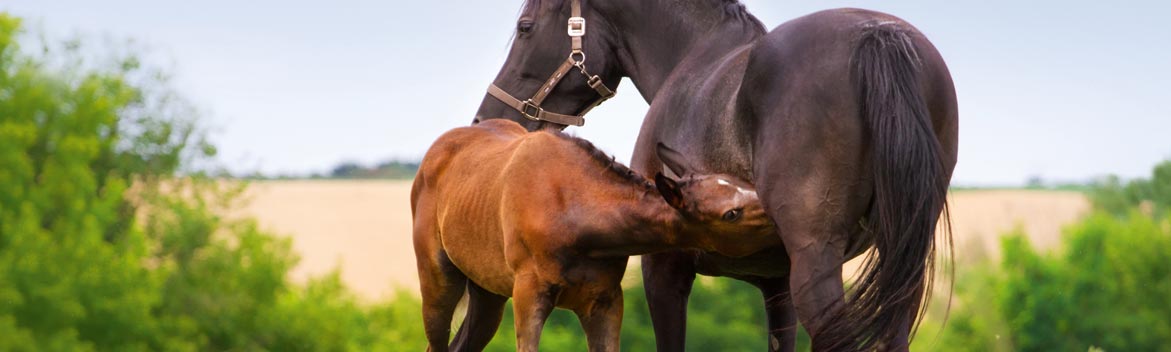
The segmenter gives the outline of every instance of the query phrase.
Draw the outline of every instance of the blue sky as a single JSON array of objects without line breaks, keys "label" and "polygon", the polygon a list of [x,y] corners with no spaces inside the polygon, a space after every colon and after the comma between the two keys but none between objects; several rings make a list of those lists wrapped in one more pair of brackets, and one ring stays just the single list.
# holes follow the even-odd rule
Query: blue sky
[{"label": "blue sky", "polygon": [[[504,59],[521,1],[282,1],[12,0],[0,0],[0,9],[26,18],[28,28],[56,37],[79,33],[95,37],[132,38],[151,50],[154,63],[171,69],[177,89],[201,107],[215,127],[222,162],[234,170],[292,174],[326,170],[343,159],[369,163],[395,158],[419,159],[434,138],[448,129],[467,124]],[[967,185],[1015,185],[1034,175],[1053,180],[1079,181],[1111,172],[1126,177],[1146,176],[1155,163],[1171,156],[1171,27],[1165,18],[1171,2],[1031,1],[742,1],[769,29],[789,19],[825,8],[862,7],[892,13],[918,26],[940,49],[955,79],[960,105],[960,157],[953,183]],[[618,88],[619,96],[590,113],[586,127],[570,129],[625,161],[629,158],[646,106],[628,80]]]}]

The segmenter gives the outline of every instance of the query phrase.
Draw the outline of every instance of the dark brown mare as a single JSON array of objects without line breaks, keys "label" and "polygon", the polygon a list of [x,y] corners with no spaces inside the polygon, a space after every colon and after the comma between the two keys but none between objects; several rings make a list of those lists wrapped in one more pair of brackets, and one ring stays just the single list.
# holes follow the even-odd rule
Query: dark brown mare
[{"label": "dark brown mare", "polygon": [[[447,351],[452,315],[466,288],[472,308],[450,347],[456,350],[482,350],[496,332],[507,297],[513,297],[518,351],[536,351],[544,321],[555,306],[576,312],[586,333],[590,351],[618,351],[623,302],[620,284],[629,256],[680,248],[695,248],[740,257],[778,243],[773,226],[751,186],[726,175],[693,176],[677,181],[656,173],[654,184],[598,151],[588,142],[556,132],[527,132],[521,125],[501,119],[452,130],[439,138],[427,153],[415,179],[411,199],[414,222],[414,242],[421,286],[425,330],[431,351]],[[662,146],[663,158],[675,164],[686,164],[682,156]]]},{"label": "dark brown mare", "polygon": [[[827,10],[791,20],[769,32],[735,0],[530,0],[523,6],[511,52],[493,84],[513,96],[532,95],[571,50],[565,29],[574,2],[580,1],[581,15],[587,22],[581,51],[589,56],[582,66],[611,88],[624,76],[631,79],[649,106],[630,166],[643,174],[663,170],[654,147],[663,142],[693,158],[696,173],[727,173],[755,184],[784,244],[741,259],[700,251],[679,251],[643,256],[644,280],[660,351],[682,351],[687,299],[696,273],[737,278],[758,286],[766,298],[771,350],[792,350],[796,318],[809,330],[816,351],[861,350],[905,350],[924,296],[930,292],[936,247],[951,245],[946,231],[937,242],[934,227],[944,212],[947,186],[956,161],[958,118],[954,87],[945,63],[933,45],[915,27],[892,15],[857,9]],[[592,105],[599,93],[582,76],[570,74],[542,97],[544,110],[577,115]],[[489,94],[477,111],[477,121],[501,117],[520,122],[531,130],[564,126],[528,118]],[[848,295],[843,288],[841,264],[869,248],[875,249]]]}]

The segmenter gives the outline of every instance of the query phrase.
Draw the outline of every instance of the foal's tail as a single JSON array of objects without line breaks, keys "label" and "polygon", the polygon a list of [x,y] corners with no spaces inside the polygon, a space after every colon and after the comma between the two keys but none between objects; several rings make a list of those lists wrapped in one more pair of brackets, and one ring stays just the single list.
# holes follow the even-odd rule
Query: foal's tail
[{"label": "foal's tail", "polygon": [[[852,70],[858,86],[863,117],[868,122],[872,144],[874,187],[874,202],[868,218],[877,251],[869,256],[842,309],[834,313],[815,343],[814,350],[819,351],[903,349],[907,346],[890,345],[915,330],[915,321],[923,314],[920,304],[932,288],[936,249],[935,230],[942,210],[945,223],[949,222],[946,210],[946,195],[949,177],[944,167],[941,148],[933,130],[928,108],[919,85],[919,57],[908,29],[895,23],[889,22],[871,25],[864,29],[855,49]],[[949,230],[941,238],[943,245],[950,245]]]}]

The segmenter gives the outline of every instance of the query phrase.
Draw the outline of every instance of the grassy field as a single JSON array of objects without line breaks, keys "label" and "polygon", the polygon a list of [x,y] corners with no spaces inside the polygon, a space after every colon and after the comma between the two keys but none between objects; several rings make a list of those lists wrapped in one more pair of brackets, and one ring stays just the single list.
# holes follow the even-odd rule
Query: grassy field
[{"label": "grassy field", "polygon": [[[341,265],[343,281],[366,299],[384,298],[398,286],[417,291],[417,280],[411,240],[411,219],[409,205],[410,181],[350,181],[323,180],[319,181],[263,181],[253,183],[249,192],[250,204],[241,211],[258,219],[262,227],[293,238],[295,249],[303,258],[292,274],[292,279],[299,282],[312,275],[321,275]],[[990,190],[966,190],[954,192],[951,197],[951,210],[957,261],[961,263],[984,256],[998,256],[998,239],[1001,234],[1018,226],[1024,229],[1034,244],[1042,248],[1050,248],[1058,243],[1061,228],[1087,211],[1090,204],[1081,193],[1060,191]],[[855,265],[847,264],[847,271]]]}]

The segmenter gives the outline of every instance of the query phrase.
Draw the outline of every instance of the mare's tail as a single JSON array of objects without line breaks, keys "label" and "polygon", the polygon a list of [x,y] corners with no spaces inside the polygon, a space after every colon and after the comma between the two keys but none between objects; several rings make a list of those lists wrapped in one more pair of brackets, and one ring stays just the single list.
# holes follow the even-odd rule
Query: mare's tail
[{"label": "mare's tail", "polygon": [[[889,345],[915,329],[914,322],[922,315],[921,300],[931,292],[936,248],[935,231],[942,210],[945,222],[949,221],[945,209],[949,176],[941,159],[942,151],[933,129],[927,105],[919,84],[919,58],[908,28],[890,22],[871,25],[863,30],[854,52],[852,73],[858,87],[862,113],[869,126],[874,180],[874,202],[868,217],[876,252],[867,258],[863,271],[849,292],[842,308],[832,314],[814,344],[814,351],[901,349],[906,347]],[[950,244],[950,233],[941,237],[944,245]]]}]

